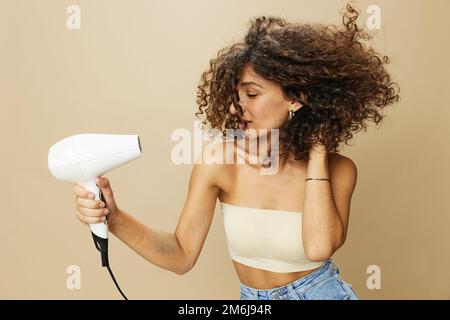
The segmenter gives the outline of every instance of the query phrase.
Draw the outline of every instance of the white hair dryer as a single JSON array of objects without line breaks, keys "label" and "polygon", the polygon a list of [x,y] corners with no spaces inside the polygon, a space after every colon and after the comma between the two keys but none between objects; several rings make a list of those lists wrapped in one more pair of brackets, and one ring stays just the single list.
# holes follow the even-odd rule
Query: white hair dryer
[{"label": "white hair dryer", "polygon": [[[101,191],[95,182],[96,178],[141,156],[142,152],[139,135],[93,134],[78,134],[62,139],[50,148],[48,156],[48,166],[53,176],[59,179],[67,181],[76,182],[95,195],[95,199],[102,200]],[[109,267],[107,248],[108,230],[107,221],[101,223],[89,224],[96,247],[101,253],[102,257],[102,266]]]}]

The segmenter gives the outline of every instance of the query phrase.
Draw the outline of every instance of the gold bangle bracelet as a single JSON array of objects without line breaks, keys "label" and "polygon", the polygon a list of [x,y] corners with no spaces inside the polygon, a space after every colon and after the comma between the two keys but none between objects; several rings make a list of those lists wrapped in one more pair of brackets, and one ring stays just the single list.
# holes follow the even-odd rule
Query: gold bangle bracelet
[{"label": "gold bangle bracelet", "polygon": [[312,180],[325,180],[331,182],[331,180],[327,178],[309,178],[305,179],[305,181]]}]

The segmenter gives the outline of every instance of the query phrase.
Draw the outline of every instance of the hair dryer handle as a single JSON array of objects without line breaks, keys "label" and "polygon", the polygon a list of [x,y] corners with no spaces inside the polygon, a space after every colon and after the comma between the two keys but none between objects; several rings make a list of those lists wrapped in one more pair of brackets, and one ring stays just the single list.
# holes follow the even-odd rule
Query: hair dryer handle
[{"label": "hair dryer handle", "polygon": [[[93,233],[99,237],[106,239],[108,238],[108,229],[107,220],[104,222],[94,224],[90,224],[90,228]],[[80,183],[84,188],[95,195],[95,199],[98,200],[103,200],[99,197],[101,196],[101,191],[94,181],[89,181],[91,182],[84,183]]]}]

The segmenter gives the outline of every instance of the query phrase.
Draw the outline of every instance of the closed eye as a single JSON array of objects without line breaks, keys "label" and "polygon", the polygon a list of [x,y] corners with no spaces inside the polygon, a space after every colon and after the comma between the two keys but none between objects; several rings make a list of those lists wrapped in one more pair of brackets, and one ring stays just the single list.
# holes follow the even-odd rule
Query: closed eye
[{"label": "closed eye", "polygon": [[258,95],[247,94],[248,97],[252,98],[257,96]]}]

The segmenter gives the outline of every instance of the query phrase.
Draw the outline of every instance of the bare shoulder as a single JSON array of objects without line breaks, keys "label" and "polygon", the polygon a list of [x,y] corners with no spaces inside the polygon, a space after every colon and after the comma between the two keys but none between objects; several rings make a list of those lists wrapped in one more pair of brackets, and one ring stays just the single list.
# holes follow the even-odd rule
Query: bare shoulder
[{"label": "bare shoulder", "polygon": [[221,187],[220,178],[224,177],[231,167],[230,164],[233,164],[234,160],[234,142],[229,140],[212,142],[203,146],[202,148],[201,157],[199,156],[195,162],[193,170],[197,175],[201,176],[202,180],[206,180],[212,185],[216,187]]},{"label": "bare shoulder", "polygon": [[349,157],[336,153],[329,153],[329,161],[330,173],[332,180],[338,181],[342,184],[346,184],[351,188],[356,184],[357,174],[357,167],[354,161]]},{"label": "bare shoulder", "polygon": [[329,164],[335,166],[339,166],[352,167],[356,168],[356,166],[354,162],[350,157],[337,153],[330,153],[329,156]]}]

